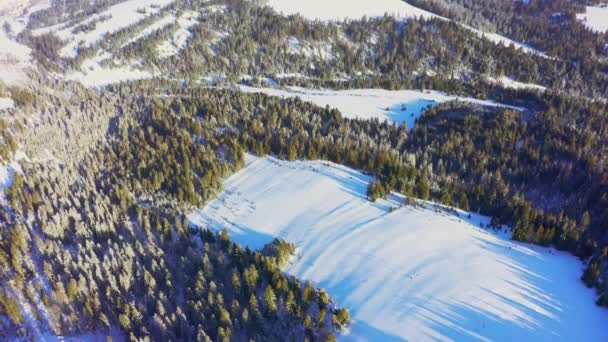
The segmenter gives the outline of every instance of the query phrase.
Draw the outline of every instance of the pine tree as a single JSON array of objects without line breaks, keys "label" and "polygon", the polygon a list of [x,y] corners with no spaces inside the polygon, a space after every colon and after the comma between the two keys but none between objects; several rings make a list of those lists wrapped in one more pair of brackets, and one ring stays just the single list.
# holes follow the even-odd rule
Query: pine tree
[{"label": "pine tree", "polygon": [[264,294],[265,302],[268,309],[271,313],[273,313],[277,311],[276,298],[275,294],[271,286],[269,285],[265,288]]},{"label": "pine tree", "polygon": [[422,199],[425,200],[429,199],[430,193],[430,187],[425,176],[421,175],[419,180],[417,184],[417,196]]}]

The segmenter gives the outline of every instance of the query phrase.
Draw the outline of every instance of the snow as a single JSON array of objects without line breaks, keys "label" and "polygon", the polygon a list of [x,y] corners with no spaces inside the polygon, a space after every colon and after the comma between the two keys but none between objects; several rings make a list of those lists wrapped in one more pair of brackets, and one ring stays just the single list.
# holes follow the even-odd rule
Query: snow
[{"label": "snow", "polygon": [[146,27],[138,34],[129,39],[123,46],[136,41],[143,38],[147,38],[151,34],[168,26],[175,22],[176,18],[172,15],[168,14],[158,20],[154,22],[150,25]]},{"label": "snow", "polygon": [[[26,27],[30,14],[49,7],[51,3],[47,0],[34,0],[30,1],[18,0],[0,0],[0,81],[9,84],[16,84],[24,82],[27,78],[24,70],[31,66],[31,48],[17,42],[15,37]],[[10,32],[7,32],[4,28],[5,23],[10,26]]]},{"label": "snow", "polygon": [[[74,336],[58,336],[48,331],[42,332],[37,336],[38,340],[48,342],[95,342],[118,341],[122,341],[127,340],[120,328],[114,326],[109,329],[105,331],[92,332],[88,332],[84,333]],[[24,338],[23,340],[15,340],[15,342],[24,342],[30,340]]]},{"label": "snow", "polygon": [[247,156],[248,166],[227,180],[224,191],[206,207],[188,214],[192,223],[217,230],[225,227],[237,243],[258,249],[276,237],[295,243],[298,251],[285,272],[311,281],[327,289],[340,306],[348,307],[354,322],[343,340],[395,341],[400,340],[424,341],[437,340],[530,341],[608,341],[608,310],[595,306],[593,291],[584,287],[580,279],[582,265],[576,258],[550,249],[512,242],[503,234],[478,228],[480,222],[487,222],[488,218],[473,214],[470,220],[462,211],[459,216],[443,211],[434,211],[429,204],[419,207],[401,207],[389,213],[389,206],[397,207],[402,197],[394,193],[390,199],[371,203],[364,198],[369,177],[348,168],[327,162],[285,162],[271,157],[259,158]]},{"label": "snow", "polygon": [[599,32],[601,33],[608,32],[608,4],[604,4],[597,6],[586,6],[586,12],[582,14],[577,14],[577,18],[582,21],[590,30]]},{"label": "snow", "polygon": [[14,102],[12,99],[8,98],[4,98],[0,97],[0,110],[2,110],[12,108],[14,107]]},{"label": "snow", "polygon": [[367,119],[376,118],[398,123],[405,123],[408,129],[413,129],[416,120],[428,109],[445,102],[455,100],[482,105],[509,108],[523,112],[524,108],[506,105],[487,100],[483,100],[466,97],[453,96],[437,91],[398,90],[394,91],[379,89],[327,90],[319,90],[296,87],[288,87],[283,89],[275,88],[257,88],[241,85],[240,90],[250,93],[257,92],[264,93],[271,96],[286,97],[299,97],[303,100],[314,103],[322,107],[328,106],[332,108],[337,108],[346,118],[360,118]]},{"label": "snow", "polygon": [[[78,45],[82,43],[86,46],[90,46],[103,38],[105,34],[113,33],[120,30],[133,25],[151,15],[159,12],[161,8],[173,2],[173,0],[128,0],[112,6],[100,13],[93,15],[82,21],[74,24],[68,27],[62,27],[63,24],[51,27],[35,30],[32,34],[37,35],[52,32],[60,38],[70,42],[60,50],[60,54],[65,57],[76,57]],[[100,20],[96,24],[95,28],[91,31],[74,34],[73,29],[79,25],[91,23],[96,20]],[[101,19],[108,16],[112,16],[108,19],[101,20]],[[146,10],[143,14],[141,10]]]},{"label": "snow", "polygon": [[465,25],[461,25],[464,27],[471,30],[480,37],[485,38],[496,44],[501,44],[506,47],[513,45],[517,49],[521,50],[524,52],[534,54],[546,58],[550,58],[549,56],[538,50],[532,47],[527,44],[513,40],[507,37],[494,33],[485,32],[475,29],[469,27]]},{"label": "snow", "polygon": [[177,20],[178,28],[173,34],[170,40],[165,41],[158,46],[157,49],[161,58],[166,58],[178,54],[187,44],[187,42],[191,35],[189,29],[198,23],[198,13],[191,11],[183,13]]},{"label": "snow", "polygon": [[[287,15],[299,14],[306,18],[313,20],[331,21],[349,19],[357,20],[364,16],[371,17],[380,17],[386,14],[405,19],[418,18],[428,19],[437,18],[445,20],[450,20],[446,18],[413,6],[402,0],[334,0],[330,1],[322,0],[295,1],[291,0],[268,0],[267,4],[272,7],[278,12]],[[543,53],[536,50],[527,45],[493,33],[485,33],[481,31],[465,25],[461,25],[481,37],[483,36],[493,42],[507,46],[512,44],[526,52],[536,54],[547,57]]]},{"label": "snow", "polygon": [[300,41],[296,36],[290,36],[287,41],[288,49],[288,53],[297,55],[301,54],[307,57],[315,57],[321,60],[326,61],[332,61],[337,58],[336,54],[333,52],[332,45],[328,42],[313,44],[307,41]]},{"label": "snow", "polygon": [[487,77],[488,80],[493,83],[497,83],[505,87],[515,89],[526,89],[537,90],[543,92],[548,88],[543,86],[531,83],[525,83],[517,81],[510,77],[502,76],[497,79],[491,77]]},{"label": "snow", "polygon": [[3,190],[8,188],[12,185],[14,169],[11,165],[0,165],[0,191],[4,191]]},{"label": "snow", "polygon": [[104,67],[97,65],[92,67],[92,70],[74,72],[66,75],[65,79],[77,81],[88,87],[99,87],[111,84],[134,80],[147,79],[154,77],[150,72],[139,70],[129,66],[108,67]]},{"label": "snow", "polygon": [[288,15],[299,14],[306,18],[325,21],[349,19],[359,19],[364,16],[371,17],[379,17],[385,14],[393,15],[397,17],[408,18],[416,18],[421,17],[427,19],[438,16],[427,11],[420,9],[400,0],[376,0],[372,1],[364,0],[334,0],[330,1],[322,0],[309,0],[304,2],[289,0],[268,0],[267,4],[272,7],[278,12]]}]

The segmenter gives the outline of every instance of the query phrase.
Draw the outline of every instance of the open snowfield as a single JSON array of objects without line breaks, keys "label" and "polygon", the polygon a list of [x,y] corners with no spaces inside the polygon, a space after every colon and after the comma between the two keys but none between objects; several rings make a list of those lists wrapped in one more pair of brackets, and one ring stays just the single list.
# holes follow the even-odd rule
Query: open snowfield
[{"label": "open snowfield", "polygon": [[[405,19],[414,18],[421,18],[428,19],[433,18],[448,19],[411,5],[401,0],[333,0],[329,1],[325,0],[311,0],[305,1],[283,0],[267,0],[266,3],[278,12],[287,15],[299,14],[308,19],[326,21],[350,19],[357,20],[365,16],[369,18],[383,16],[386,14]],[[465,25],[461,25],[481,37],[482,36],[497,44],[501,44],[508,46],[512,44],[526,52],[541,55],[547,57],[543,53],[527,45],[497,34],[491,33],[484,33],[478,30]]]},{"label": "open snowfield", "polygon": [[271,157],[259,158],[247,156],[248,166],[227,180],[220,196],[204,208],[188,215],[192,223],[216,229],[227,228],[235,242],[258,249],[276,237],[295,243],[299,251],[286,269],[288,273],[310,280],[327,289],[339,304],[348,308],[354,320],[350,330],[340,339],[380,341],[402,340],[423,341],[433,340],[528,341],[608,341],[608,310],[595,306],[593,290],[586,289],[580,280],[582,265],[576,258],[549,249],[511,242],[504,234],[480,229],[478,224],[489,220],[483,216],[434,212],[427,203],[424,208],[404,207],[389,213],[389,206],[397,207],[400,196],[393,194],[391,199],[371,203],[364,198],[369,177],[345,167],[326,162],[285,162]]},{"label": "open snowfield", "polygon": [[586,12],[581,14],[577,14],[578,19],[583,21],[586,26],[590,29],[594,31],[601,32],[608,32],[608,3],[600,6],[586,6]]},{"label": "open snowfield", "polygon": [[100,87],[111,84],[134,80],[148,79],[154,76],[151,72],[137,69],[128,65],[110,67],[101,65],[103,61],[111,58],[111,55],[102,53],[95,58],[88,59],[84,61],[79,71],[75,71],[65,75],[65,79],[77,81],[88,87]]},{"label": "open snowfield", "polygon": [[311,102],[323,107],[327,106],[339,109],[345,118],[360,118],[364,119],[377,118],[398,123],[405,123],[408,129],[412,129],[416,121],[427,109],[442,103],[455,100],[483,105],[509,108],[517,110],[524,110],[524,108],[511,106],[494,102],[489,100],[483,100],[466,97],[451,96],[441,92],[435,91],[426,92],[414,90],[402,90],[392,91],[380,89],[328,90],[309,89],[298,87],[276,88],[258,88],[246,86],[240,86],[241,91],[250,93],[259,92],[272,96],[285,97],[299,97],[303,100]]}]

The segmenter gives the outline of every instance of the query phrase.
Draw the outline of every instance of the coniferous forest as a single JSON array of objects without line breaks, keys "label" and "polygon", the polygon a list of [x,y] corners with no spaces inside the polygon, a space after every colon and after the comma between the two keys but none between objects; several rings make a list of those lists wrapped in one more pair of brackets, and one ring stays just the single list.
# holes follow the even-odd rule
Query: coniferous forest
[{"label": "coniferous forest", "polygon": [[[491,217],[490,230],[508,226],[512,240],[553,248],[572,254],[585,263],[580,281],[595,291],[597,305],[608,307],[608,34],[589,30],[576,18],[592,1],[579,1],[411,0],[406,2],[446,18],[399,19],[389,15],[340,21],[309,20],[299,15],[284,16],[258,1],[226,0],[172,2],[136,23],[104,35],[91,44],[77,42],[72,57],[64,51],[70,40],[44,28],[71,29],[70,36],[91,32],[113,18],[103,12],[122,1],[114,0],[90,2],[76,0],[50,3],[49,7],[31,14],[21,33],[13,35],[9,24],[2,29],[32,52],[26,82],[0,82],[0,98],[10,99],[10,106],[0,110],[0,164],[8,170],[0,202],[0,340],[38,340],[42,330],[54,336],[76,336],[100,330],[133,341],[332,341],[348,331],[352,313],[321,286],[283,272],[298,250],[292,242],[276,238],[259,251],[234,243],[228,231],[194,226],[186,215],[218,197],[226,179],[245,167],[246,153],[288,160],[323,160],[350,167],[372,177],[365,195],[373,202],[400,192],[404,207],[422,199]],[[335,109],[293,98],[238,91],[239,86],[326,89],[415,89],[492,100],[524,110],[454,100],[431,106],[412,126],[387,120],[353,118]],[[103,68],[129,67],[154,76],[90,87],[62,75],[92,72],[89,62],[98,57]],[[183,29],[178,20],[147,33],[141,32],[167,14],[179,18],[193,11],[199,17],[189,29],[186,43],[175,55],[163,55],[157,47]],[[465,25],[520,41],[543,53],[530,53],[511,45],[498,44],[472,33]],[[545,89],[508,87],[494,81],[502,76]]]}]

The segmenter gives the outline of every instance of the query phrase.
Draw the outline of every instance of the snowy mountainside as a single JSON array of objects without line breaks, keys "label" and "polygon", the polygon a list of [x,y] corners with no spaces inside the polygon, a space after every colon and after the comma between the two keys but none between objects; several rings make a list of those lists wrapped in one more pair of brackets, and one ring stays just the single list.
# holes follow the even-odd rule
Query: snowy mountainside
[{"label": "snowy mountainside", "polygon": [[[271,0],[267,3],[279,12],[283,13],[287,15],[298,14],[313,20],[327,20],[325,21],[351,19],[356,20],[365,16],[369,18],[374,17],[380,17],[384,15],[393,15],[399,18],[411,19],[420,18],[426,19],[435,18],[447,20],[449,19],[416,7],[402,0],[379,0],[374,1],[360,0],[351,1],[343,0],[335,0],[330,3],[322,0],[313,0],[305,2],[297,2],[289,0]],[[483,37],[497,44],[508,46],[512,44],[526,52],[541,55],[547,57],[541,52],[526,45],[495,33],[485,32],[465,25],[461,25],[476,35]]]},{"label": "snowy mountainside", "polygon": [[479,228],[489,222],[488,218],[460,211],[456,213],[435,208],[432,203],[400,207],[403,197],[393,193],[389,199],[371,203],[366,199],[365,190],[370,177],[342,166],[327,162],[285,162],[272,157],[259,158],[248,156],[248,166],[225,181],[225,189],[216,200],[188,216],[192,223],[217,230],[226,228],[236,242],[257,249],[278,236],[296,244],[299,251],[285,271],[319,284],[351,311],[353,322],[350,332],[343,336],[343,340],[464,340],[497,341],[532,340],[538,341],[579,340],[598,341],[608,339],[608,332],[604,327],[608,312],[594,305],[593,293],[580,282],[581,263],[575,258],[554,250],[513,242],[501,233]]}]

